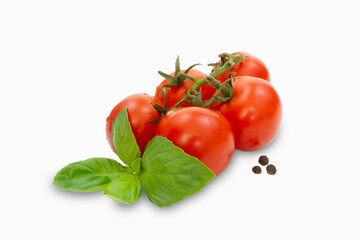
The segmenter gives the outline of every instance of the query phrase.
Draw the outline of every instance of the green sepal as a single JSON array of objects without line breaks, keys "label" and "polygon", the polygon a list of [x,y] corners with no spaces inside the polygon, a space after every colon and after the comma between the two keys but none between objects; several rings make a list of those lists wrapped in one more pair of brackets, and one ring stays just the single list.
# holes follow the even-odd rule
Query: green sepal
[{"label": "green sepal", "polygon": [[170,83],[174,83],[175,81],[175,77],[173,77],[161,71],[158,71],[159,76],[160,75],[169,81]]},{"label": "green sepal", "polygon": [[190,66],[190,67],[186,69],[184,73],[187,74],[188,74],[189,71],[196,66],[201,65],[203,64],[198,63],[196,64],[194,64]]},{"label": "green sepal", "polygon": [[175,64],[175,78],[180,71],[181,71],[180,68],[180,63],[179,56],[177,56]]},{"label": "green sepal", "polygon": [[187,93],[187,95],[189,98],[189,100],[188,101],[191,106],[197,106],[201,107],[203,106],[202,97],[202,89],[200,88],[199,92],[195,92],[194,94]]}]

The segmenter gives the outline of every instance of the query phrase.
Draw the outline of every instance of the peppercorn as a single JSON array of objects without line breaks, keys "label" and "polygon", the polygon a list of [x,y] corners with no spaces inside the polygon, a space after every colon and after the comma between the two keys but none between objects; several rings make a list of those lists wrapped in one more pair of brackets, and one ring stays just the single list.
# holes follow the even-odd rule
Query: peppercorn
[{"label": "peppercorn", "polygon": [[269,160],[267,156],[263,155],[259,157],[259,162],[262,166],[266,166],[269,162]]},{"label": "peppercorn", "polygon": [[276,167],[273,165],[271,164],[267,166],[266,169],[268,174],[270,175],[274,175],[276,172]]},{"label": "peppercorn", "polygon": [[260,174],[262,171],[260,167],[261,166],[254,166],[252,169],[252,171],[256,174]]}]

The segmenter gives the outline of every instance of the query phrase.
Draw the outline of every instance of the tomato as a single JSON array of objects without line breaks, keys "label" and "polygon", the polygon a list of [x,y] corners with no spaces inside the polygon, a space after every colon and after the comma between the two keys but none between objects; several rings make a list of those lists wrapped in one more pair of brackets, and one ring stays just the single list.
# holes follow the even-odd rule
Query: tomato
[{"label": "tomato", "polygon": [[202,162],[213,172],[217,175],[223,171],[229,163],[234,152],[235,141],[233,128],[227,119],[223,115],[216,111],[210,109],[199,107],[188,107],[184,108],[176,108],[167,113],[160,121],[155,134],[165,137],[174,143],[173,144],[183,149],[188,154],[197,158]]},{"label": "tomato", "polygon": [[247,151],[256,151],[266,146],[273,140],[277,133],[279,128],[282,116],[282,106],[279,96],[271,84],[263,79],[247,76],[235,77],[233,84],[234,90],[234,96],[232,100],[226,103],[220,104],[219,111],[229,120],[233,127],[235,132],[236,149]]},{"label": "tomato", "polygon": [[151,102],[161,104],[159,100],[145,93],[141,94],[138,94],[134,94],[129,96],[124,99],[113,108],[110,114],[106,120],[106,136],[109,143],[113,151],[115,152],[112,141],[111,134],[111,130],[112,124],[115,118],[120,111],[125,107],[127,108],[128,116],[131,126],[134,135],[139,146],[141,152],[143,152],[148,142],[155,136],[155,132],[157,127],[157,123],[146,123],[160,117],[158,113],[151,104]]},{"label": "tomato", "polygon": [[243,52],[237,52],[244,56],[244,59],[239,63],[225,73],[219,76],[217,79],[223,82],[228,79],[228,77],[231,72],[235,72],[237,77],[238,76],[251,76],[261,78],[270,82],[270,75],[268,70],[264,63],[258,58],[250,54]]},{"label": "tomato", "polygon": [[[167,88],[167,99],[166,108],[170,108],[180,101],[185,95],[185,91],[189,90],[190,86],[189,85],[185,80],[182,84],[176,87],[171,87]],[[206,100],[210,99],[213,95],[215,93],[216,89],[207,84],[201,87],[202,95],[202,100]],[[164,100],[164,95],[163,93],[161,97],[159,97],[161,92],[161,86],[168,84],[170,82],[166,79],[161,82],[161,83],[156,89],[155,97],[159,99],[162,103]],[[191,69],[188,73],[188,75],[200,80],[204,78],[206,74],[194,69]],[[185,107],[190,106],[188,103],[185,103],[181,105],[181,107]],[[190,80],[189,80],[191,87],[194,83]],[[175,76],[175,73],[171,73],[170,76]],[[181,71],[184,72],[184,70]]]}]

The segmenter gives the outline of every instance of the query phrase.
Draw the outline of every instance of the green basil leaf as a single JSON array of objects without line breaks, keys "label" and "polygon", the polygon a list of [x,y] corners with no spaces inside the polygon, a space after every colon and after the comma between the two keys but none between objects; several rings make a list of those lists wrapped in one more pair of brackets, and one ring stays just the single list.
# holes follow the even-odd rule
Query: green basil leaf
[{"label": "green basil leaf", "polygon": [[104,191],[104,194],[114,200],[114,201],[119,202],[126,204],[130,204],[134,203],[140,198],[141,194],[141,184],[139,178],[139,176],[131,173],[129,174],[125,174],[120,176],[115,180],[110,183]]},{"label": "green basil leaf", "polygon": [[215,177],[215,174],[201,162],[196,158],[185,153],[182,149],[172,144],[172,142],[165,138],[160,136],[155,136],[148,144],[142,159],[142,168],[140,174],[140,180],[149,200],[159,207],[168,206],[183,199],[185,197],[200,191],[209,181]]},{"label": "green basil leaf", "polygon": [[141,160],[141,158],[139,158],[137,159],[131,163],[130,167],[134,170],[134,172],[138,175],[140,174]]},{"label": "green basil leaf", "polygon": [[125,107],[118,113],[112,125],[112,129],[111,134],[114,148],[116,152],[119,157],[126,165],[130,166],[132,162],[141,156],[141,153],[136,141],[135,137],[132,131],[130,123],[128,119],[127,109]]},{"label": "green basil leaf", "polygon": [[53,184],[60,189],[79,192],[91,192],[95,191],[104,190],[109,183],[113,180],[117,178],[122,174],[132,172],[131,168],[125,168],[115,160],[104,158],[91,158],[89,159],[73,163],[72,163],[63,168],[58,172],[54,178]]}]

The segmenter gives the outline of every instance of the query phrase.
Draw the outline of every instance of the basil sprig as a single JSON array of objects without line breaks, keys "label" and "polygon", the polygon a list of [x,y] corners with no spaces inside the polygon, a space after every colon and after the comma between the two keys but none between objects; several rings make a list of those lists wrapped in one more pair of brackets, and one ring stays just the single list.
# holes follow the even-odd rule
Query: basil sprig
[{"label": "basil sprig", "polygon": [[124,108],[118,114],[113,122],[111,135],[116,153],[125,165],[125,167],[113,159],[103,158],[93,158],[69,164],[58,172],[54,179],[54,185],[64,190],[80,192],[104,191],[104,195],[109,197],[115,201],[127,204],[135,203],[140,197],[141,193],[142,186],[150,201],[159,207],[168,206],[183,199],[185,197],[200,191],[211,179],[215,177],[215,174],[196,158],[187,154],[181,149],[174,145],[168,139],[158,136],[154,137],[148,144],[145,150],[142,159],[140,151],[130,125],[126,108]]}]

